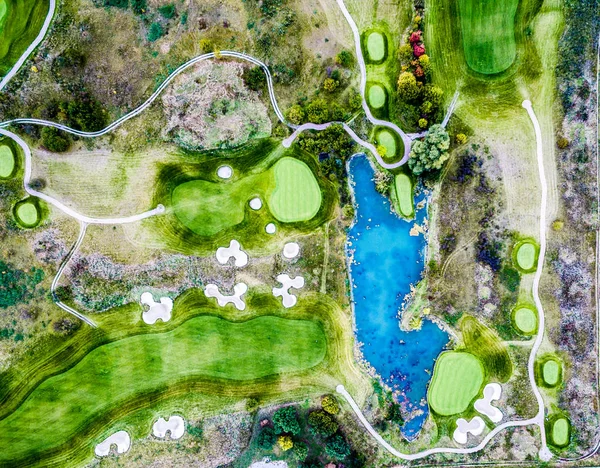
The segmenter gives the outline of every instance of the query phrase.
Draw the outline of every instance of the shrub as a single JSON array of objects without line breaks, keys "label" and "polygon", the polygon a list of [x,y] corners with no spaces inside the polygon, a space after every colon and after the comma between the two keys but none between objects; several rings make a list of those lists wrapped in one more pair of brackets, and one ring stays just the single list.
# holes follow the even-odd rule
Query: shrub
[{"label": "shrub", "polygon": [[422,33],[421,31],[414,31],[410,36],[409,41],[412,45],[421,41],[421,37]]},{"label": "shrub", "polygon": [[296,104],[288,109],[286,117],[291,123],[296,125],[300,124],[304,121],[305,115],[304,111],[300,105]]},{"label": "shrub", "polygon": [[348,105],[351,110],[357,110],[361,108],[362,106],[362,97],[360,93],[355,93],[357,94],[352,94],[348,99]]},{"label": "shrub", "polygon": [[431,85],[426,85],[423,89],[423,96],[424,100],[430,101],[434,107],[439,107],[442,103],[443,95],[443,91],[440,87]]},{"label": "shrub", "polygon": [[398,91],[400,98],[406,101],[410,101],[414,100],[418,98],[420,93],[415,76],[409,72],[402,72],[399,77],[398,82]]},{"label": "shrub", "polygon": [[247,399],[246,404],[246,410],[251,413],[255,411],[259,408],[259,403],[258,399],[251,397]]},{"label": "shrub", "polygon": [[309,414],[308,421],[310,428],[311,433],[316,435],[329,436],[334,434],[339,428],[338,424],[331,415],[321,410],[317,410],[319,411],[314,411]]},{"label": "shrub", "polygon": [[328,455],[333,458],[340,460],[342,460],[347,457],[350,453],[350,447],[341,435],[338,434],[329,439],[326,445],[325,450]]},{"label": "shrub", "polygon": [[483,232],[479,234],[477,245],[477,261],[488,265],[495,272],[499,271],[501,266],[501,256],[500,258],[501,245],[498,241],[492,240],[487,233]]},{"label": "shrub", "polygon": [[424,45],[422,44],[415,44],[413,47],[413,53],[415,57],[419,57],[425,54],[426,50]]},{"label": "shrub", "polygon": [[387,409],[386,416],[385,414],[385,419],[395,424],[401,425],[405,423],[401,413],[401,408],[399,404],[395,402],[392,402]]},{"label": "shrub", "polygon": [[569,140],[563,136],[562,136],[558,138],[556,142],[557,146],[559,149],[563,149],[567,148],[569,144]]},{"label": "shrub", "polygon": [[154,42],[164,35],[164,30],[161,24],[157,22],[153,22],[155,23],[152,23],[149,29],[147,37],[148,41],[153,42]]},{"label": "shrub", "polygon": [[306,113],[309,121],[313,123],[323,123],[327,121],[329,116],[328,104],[322,99],[316,99],[310,103],[306,107]]},{"label": "shrub", "polygon": [[508,266],[504,266],[500,272],[499,278],[501,282],[508,290],[512,292],[516,292],[520,285],[520,276],[519,272],[515,269]]},{"label": "shrub", "polygon": [[419,127],[423,129],[427,128],[428,123],[427,119],[423,118],[420,118],[418,122]]},{"label": "shrub", "polygon": [[214,45],[212,41],[208,39],[204,38],[199,41],[199,46],[200,50],[204,53],[208,53],[213,51],[214,47]]},{"label": "shrub", "polygon": [[462,145],[466,143],[467,141],[467,137],[465,134],[461,133],[458,133],[455,138],[458,145]]},{"label": "shrub", "polygon": [[201,423],[197,423],[192,425],[192,424],[188,425],[186,429],[189,435],[197,439],[201,439],[203,435],[203,429]]},{"label": "shrub", "polygon": [[552,229],[555,231],[560,231],[562,230],[564,226],[564,222],[560,220],[554,220],[552,224]]},{"label": "shrub", "polygon": [[97,131],[103,129],[106,123],[106,112],[97,101],[88,96],[84,96],[79,100],[69,102],[66,106],[66,112],[68,121],[74,128],[85,131]]},{"label": "shrub", "polygon": [[327,92],[332,92],[336,90],[339,84],[340,83],[332,78],[327,78],[324,80],[323,87]]},{"label": "shrub", "polygon": [[294,444],[294,448],[293,455],[296,460],[301,461],[305,460],[308,454],[308,448],[306,444],[302,442],[298,442]]},{"label": "shrub", "polygon": [[44,277],[44,271],[35,268],[31,268],[30,273],[17,269],[0,259],[0,308],[5,308],[15,305],[19,303],[28,301],[36,285],[42,281]]},{"label": "shrub", "polygon": [[104,0],[104,6],[111,7],[115,7],[125,9],[127,9],[129,5],[128,0]]},{"label": "shrub", "polygon": [[158,10],[161,15],[162,16],[167,19],[170,19],[174,17],[176,12],[176,8],[174,4],[172,3],[170,4],[169,4],[158,7]]},{"label": "shrub", "polygon": [[293,406],[289,406],[278,409],[273,416],[273,421],[275,429],[276,434],[286,433],[290,433],[295,435],[299,433],[301,429],[298,422],[296,410]]},{"label": "shrub", "polygon": [[400,46],[398,50],[398,57],[401,63],[404,64],[409,63],[413,58],[413,50],[411,45],[409,44],[405,44],[401,46]]},{"label": "shrub", "polygon": [[41,132],[42,140],[42,145],[48,150],[52,152],[64,152],[68,150],[70,146],[71,141],[68,135],[55,128],[51,127],[44,127]]},{"label": "shrub", "polygon": [[387,154],[387,149],[385,146],[381,145],[377,145],[376,149],[378,154],[382,157],[385,157]]},{"label": "shrub", "polygon": [[449,157],[448,151],[450,144],[450,139],[448,133],[441,125],[437,124],[431,127],[428,133],[423,140],[419,140],[414,143],[411,149],[409,162],[409,167],[415,175],[419,175],[424,172],[441,169],[444,163]]},{"label": "shrub", "polygon": [[430,59],[428,55],[427,54],[423,54],[418,58],[419,64],[423,70],[426,75],[430,72],[431,66]]},{"label": "shrub", "polygon": [[293,448],[294,444],[292,440],[291,436],[283,435],[278,437],[277,442],[280,447],[283,451],[286,451],[292,448]]},{"label": "shrub", "polygon": [[352,65],[354,61],[354,57],[353,56],[350,52],[346,50],[341,50],[337,55],[335,60],[337,64],[347,68],[351,66]]},{"label": "shrub", "polygon": [[421,104],[420,108],[420,111],[423,113],[427,114],[431,112],[433,110],[433,106],[431,102],[429,101],[425,101]]},{"label": "shrub", "polygon": [[137,14],[141,14],[145,12],[147,7],[147,1],[145,0],[131,0],[131,2],[132,10]]},{"label": "shrub", "polygon": [[265,74],[261,67],[258,66],[250,68],[245,68],[242,77],[247,87],[255,91],[257,91],[263,87],[266,82]]},{"label": "shrub", "polygon": [[276,436],[275,436],[273,428],[269,427],[264,427],[257,437],[257,443],[260,448],[264,450],[271,450],[276,441]]}]

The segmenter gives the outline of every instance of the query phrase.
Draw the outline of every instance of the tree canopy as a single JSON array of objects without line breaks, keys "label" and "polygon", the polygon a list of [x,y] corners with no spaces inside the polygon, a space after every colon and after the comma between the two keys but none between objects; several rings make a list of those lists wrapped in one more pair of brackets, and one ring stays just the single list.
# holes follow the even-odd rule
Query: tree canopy
[{"label": "tree canopy", "polygon": [[449,157],[448,151],[450,144],[450,137],[444,128],[441,125],[437,124],[431,126],[429,131],[423,140],[417,140],[412,146],[408,163],[410,168],[414,174],[419,175],[426,172],[440,169]]},{"label": "tree canopy", "polygon": [[296,409],[292,406],[288,406],[279,409],[275,412],[272,419],[274,424],[275,433],[279,434],[284,433],[290,433],[296,435],[302,431],[298,422]]}]

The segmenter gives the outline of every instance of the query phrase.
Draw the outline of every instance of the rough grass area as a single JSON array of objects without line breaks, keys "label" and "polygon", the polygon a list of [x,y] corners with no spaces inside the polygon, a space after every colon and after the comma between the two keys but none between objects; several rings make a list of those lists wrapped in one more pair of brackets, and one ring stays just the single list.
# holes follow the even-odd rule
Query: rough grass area
[{"label": "rough grass area", "polygon": [[19,58],[39,33],[48,12],[49,4],[48,0],[34,0],[30,1],[14,0],[4,0],[0,6],[0,76],[5,75]]},{"label": "rough grass area", "polygon": [[514,325],[518,332],[524,335],[531,335],[536,333],[537,329],[537,313],[532,307],[528,306],[518,306],[513,312],[513,321]]},{"label": "rough grass area", "polygon": [[436,362],[432,380],[428,392],[428,401],[431,409],[439,415],[446,416],[461,413],[467,409],[472,401],[479,393],[483,384],[485,375],[483,365],[477,357],[467,352],[452,352],[443,352]]},{"label": "rough grass area", "polygon": [[413,185],[410,177],[407,174],[402,173],[395,175],[394,184],[395,191],[398,207],[401,215],[408,218],[412,217],[414,214],[414,206]]},{"label": "rough grass area", "polygon": [[306,163],[290,157],[284,157],[277,162],[273,168],[275,187],[269,199],[269,206],[274,216],[281,222],[291,222],[308,221],[316,215],[322,205],[322,197],[320,188],[312,172]]},{"label": "rough grass area", "polygon": [[483,2],[476,0],[459,0],[460,22],[463,40],[463,47],[467,63],[474,71],[485,74],[494,74],[506,70],[514,62],[516,54],[515,31],[515,16],[519,0],[507,0],[499,2]]},{"label": "rough grass area", "polygon": [[10,177],[13,173],[15,168],[15,158],[11,148],[6,145],[0,145],[0,178],[6,178]]},{"label": "rough grass area", "polygon": [[518,243],[514,248],[514,252],[513,256],[517,267],[524,272],[532,272],[535,270],[537,263],[537,258],[539,254],[539,246],[534,241],[526,240]]}]

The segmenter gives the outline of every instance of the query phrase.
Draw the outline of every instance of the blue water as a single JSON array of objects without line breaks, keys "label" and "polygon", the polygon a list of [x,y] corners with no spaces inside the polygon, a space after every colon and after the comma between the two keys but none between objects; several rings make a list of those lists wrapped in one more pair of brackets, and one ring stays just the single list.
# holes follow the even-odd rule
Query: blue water
[{"label": "blue water", "polygon": [[[409,411],[422,408],[422,413],[405,422],[402,432],[409,439],[415,437],[427,417],[426,391],[435,359],[448,343],[448,335],[430,320],[424,320],[421,330],[406,332],[400,331],[398,315],[405,297],[410,291],[410,284],[416,285],[421,276],[426,243],[423,235],[410,236],[409,232],[414,222],[407,222],[392,213],[388,199],[377,192],[373,181],[374,171],[366,157],[359,154],[349,161],[349,173],[353,184],[356,218],[355,223],[349,233],[348,254],[353,258],[350,274],[358,341],[363,343],[362,350],[363,356],[374,368],[385,383],[394,389],[398,402]],[[422,224],[427,209],[421,209],[416,214],[416,222]]]}]

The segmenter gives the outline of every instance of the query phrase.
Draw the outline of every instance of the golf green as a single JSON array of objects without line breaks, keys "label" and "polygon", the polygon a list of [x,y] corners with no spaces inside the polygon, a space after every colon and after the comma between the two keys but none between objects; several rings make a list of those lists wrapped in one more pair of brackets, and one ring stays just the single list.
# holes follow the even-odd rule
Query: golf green
[{"label": "golf green", "polygon": [[517,265],[522,271],[526,272],[530,272],[534,270],[536,265],[538,252],[537,247],[532,241],[523,241],[523,242],[516,244],[516,261]]},{"label": "golf green", "polygon": [[38,223],[39,219],[39,215],[38,210],[35,204],[31,202],[25,202],[19,204],[16,209],[16,216],[21,224],[26,227],[34,227]]},{"label": "golf green", "polygon": [[513,316],[514,324],[518,331],[526,335],[532,334],[536,332],[537,328],[537,317],[536,312],[529,307],[518,307],[514,312]]},{"label": "golf green", "polygon": [[313,173],[306,163],[292,157],[283,157],[273,167],[275,182],[275,187],[268,201],[269,207],[276,219],[282,222],[296,222],[309,220],[315,216],[321,207],[322,197],[319,185]]},{"label": "golf green", "polygon": [[69,441],[86,427],[110,413],[117,417],[119,409],[134,399],[167,391],[171,388],[182,387],[201,379],[228,380],[251,388],[253,381],[274,375],[292,373],[314,367],[324,359],[327,348],[326,337],[321,324],[307,320],[294,320],[270,316],[263,316],[243,322],[233,322],[211,315],[201,315],[190,319],[172,331],[131,336],[96,348],[74,366],[43,381],[15,411],[0,421],[0,446],[11,450],[0,450],[0,464],[54,448]]},{"label": "golf green", "polygon": [[368,99],[370,106],[375,109],[378,109],[384,106],[386,101],[386,94],[384,89],[380,84],[374,84],[369,87]]},{"label": "golf green", "polygon": [[5,16],[7,11],[7,7],[6,0],[0,0],[0,30],[1,32],[3,20]]},{"label": "golf green", "polygon": [[459,12],[465,58],[470,68],[477,72],[484,74],[494,74],[506,70],[514,61],[516,56],[515,27],[515,16],[519,1],[515,0],[494,1],[468,0],[459,0]]},{"label": "golf green", "polygon": [[560,417],[553,422],[552,429],[552,439],[554,444],[558,446],[564,446],[568,445],[569,441],[570,431],[570,425],[568,420],[564,417]]},{"label": "golf green", "polygon": [[367,38],[367,52],[370,60],[374,62],[380,61],[384,59],[386,54],[386,42],[384,37],[382,33],[378,32],[371,32]]},{"label": "golf green", "polygon": [[432,410],[443,417],[461,413],[468,409],[471,402],[480,392],[484,379],[484,370],[481,361],[472,354],[465,352],[448,351],[441,354],[436,362],[432,379],[428,392],[428,401]]},{"label": "golf green", "polygon": [[400,211],[403,216],[408,217],[413,216],[414,212],[412,182],[409,176],[403,173],[395,175],[395,191]]},{"label": "golf green", "polygon": [[10,147],[6,145],[0,145],[0,178],[7,178],[11,176],[14,170],[15,166],[15,160],[14,155]]},{"label": "golf green", "polygon": [[385,129],[386,130],[380,130],[377,134],[377,138],[378,144],[382,145],[386,149],[386,153],[385,157],[389,159],[396,157],[397,149],[396,139],[394,136],[389,130]]},{"label": "golf green", "polygon": [[560,382],[561,367],[559,363],[553,359],[550,359],[543,364],[542,371],[542,376],[545,383],[550,386],[555,386]]}]

